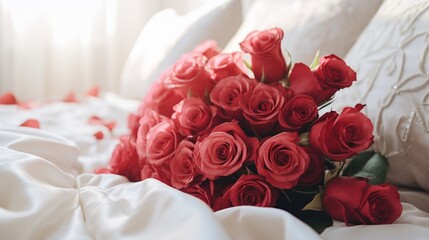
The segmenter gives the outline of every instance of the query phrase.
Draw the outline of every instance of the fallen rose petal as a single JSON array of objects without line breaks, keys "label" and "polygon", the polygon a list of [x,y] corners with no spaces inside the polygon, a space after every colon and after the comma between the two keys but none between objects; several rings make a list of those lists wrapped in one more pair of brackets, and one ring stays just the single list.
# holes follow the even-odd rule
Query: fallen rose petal
[{"label": "fallen rose petal", "polygon": [[74,103],[75,103],[79,102],[77,98],[76,97],[74,92],[70,92],[63,98],[63,102]]},{"label": "fallen rose petal", "polygon": [[100,117],[93,115],[93,117],[92,115],[88,121],[89,124],[100,125],[102,125],[105,126],[111,133],[116,125],[116,121],[106,121]]},{"label": "fallen rose petal", "polygon": [[20,125],[21,126],[27,127],[36,128],[40,129],[40,124],[38,120],[34,119],[29,119],[27,120]]},{"label": "fallen rose petal", "polygon": [[18,104],[18,102],[16,98],[13,93],[8,92],[4,93],[4,94],[0,96],[0,104],[7,105],[11,105]]},{"label": "fallen rose petal", "polygon": [[87,97],[88,96],[98,97],[99,95],[99,87],[97,86],[95,86],[91,88],[86,92]]},{"label": "fallen rose petal", "polygon": [[105,137],[104,136],[103,132],[99,131],[95,132],[93,135],[97,140],[101,140]]}]

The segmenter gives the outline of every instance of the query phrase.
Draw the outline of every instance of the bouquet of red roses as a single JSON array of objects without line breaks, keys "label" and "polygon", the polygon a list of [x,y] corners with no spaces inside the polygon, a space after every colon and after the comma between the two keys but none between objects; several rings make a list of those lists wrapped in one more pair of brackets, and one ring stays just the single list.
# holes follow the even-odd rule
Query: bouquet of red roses
[{"label": "bouquet of red roses", "polygon": [[332,111],[319,116],[319,111],[331,102],[335,93],[340,89],[348,87],[356,80],[356,73],[341,59],[334,55],[316,57],[310,67],[301,62],[293,64],[284,57],[281,47],[284,32],[279,27],[267,30],[251,32],[240,44],[241,49],[251,57],[251,63],[244,61],[241,52],[221,53],[213,40],[197,46],[191,53],[186,54],[153,85],[136,113],[129,115],[130,134],[121,138],[113,153],[110,165],[98,172],[120,174],[132,181],[154,178],[186,193],[194,195],[205,202],[215,211],[234,206],[247,205],[282,208],[305,220],[305,213],[316,216],[316,211],[325,212],[333,218],[351,224],[370,224],[391,223],[399,217],[402,211],[397,188],[384,183],[387,165],[382,157],[372,152],[363,152],[373,144],[373,124],[362,112],[363,104],[345,108],[339,113]]}]

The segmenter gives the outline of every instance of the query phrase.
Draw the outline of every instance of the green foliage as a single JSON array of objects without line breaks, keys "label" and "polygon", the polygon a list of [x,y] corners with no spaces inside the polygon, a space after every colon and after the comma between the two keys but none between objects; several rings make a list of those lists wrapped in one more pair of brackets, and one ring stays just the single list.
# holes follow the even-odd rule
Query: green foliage
[{"label": "green foliage", "polygon": [[388,169],[388,161],[381,155],[373,151],[367,151],[359,154],[354,157],[349,164],[345,169],[343,173],[344,176],[350,176],[361,177],[369,179],[369,184],[380,184],[385,182],[386,177]]},{"label": "green foliage", "polygon": [[310,70],[311,68],[312,70],[316,68],[319,64],[320,56],[319,58],[320,51],[319,49],[316,53],[316,54],[310,66]]},{"label": "green foliage", "polygon": [[305,206],[302,210],[306,211],[309,210],[318,211],[322,211],[324,210],[322,202],[322,193],[319,193],[315,195],[312,201]]}]

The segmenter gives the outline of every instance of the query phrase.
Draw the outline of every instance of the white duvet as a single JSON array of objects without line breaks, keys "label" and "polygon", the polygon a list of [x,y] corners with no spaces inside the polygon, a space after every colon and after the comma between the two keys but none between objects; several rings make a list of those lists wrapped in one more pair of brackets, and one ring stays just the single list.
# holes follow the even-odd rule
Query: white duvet
[{"label": "white duvet", "polygon": [[[171,188],[155,180],[149,179],[141,182],[131,183],[121,176],[107,174],[99,175],[93,174],[93,169],[106,165],[119,135],[126,133],[126,117],[128,112],[133,111],[137,103],[124,100],[111,95],[106,95],[101,98],[88,98],[82,103],[53,103],[29,110],[13,106],[0,105],[0,239],[217,239],[303,239],[307,240],[318,239],[378,239],[429,239],[429,214],[419,209],[429,210],[428,194],[409,191],[403,192],[403,199],[416,204],[403,203],[404,213],[393,225],[362,226],[346,227],[343,223],[334,222],[334,227],[329,228],[320,236],[309,227],[285,211],[269,208],[243,207],[231,208],[214,213],[200,200]],[[118,123],[112,134],[104,126],[88,124],[88,120],[93,114],[105,119],[114,120]],[[17,126],[29,118],[39,119],[42,130]],[[96,140],[92,133],[97,131],[102,131],[105,136],[103,140]]]}]

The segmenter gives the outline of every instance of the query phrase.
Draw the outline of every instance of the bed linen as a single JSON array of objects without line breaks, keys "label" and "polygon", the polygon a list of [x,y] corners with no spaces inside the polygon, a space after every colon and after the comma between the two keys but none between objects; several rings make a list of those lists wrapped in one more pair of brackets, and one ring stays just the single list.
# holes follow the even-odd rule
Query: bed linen
[{"label": "bed linen", "polygon": [[[345,227],[344,223],[334,222],[334,226],[327,229],[320,235],[296,218],[284,211],[270,208],[244,207],[236,207],[213,213],[202,201],[167,186],[153,179],[132,183],[120,176],[109,174],[93,174],[94,169],[106,165],[119,136],[126,132],[126,115],[137,107],[137,102],[122,99],[112,94],[105,94],[98,98],[90,97],[79,103],[52,102],[32,109],[24,109],[18,106],[0,105],[0,239],[201,239],[389,239],[429,239],[429,214],[408,203],[403,203],[404,211],[401,217],[392,225],[364,226]],[[115,120],[117,125],[111,133],[105,126],[89,124],[88,119],[95,115],[107,120]],[[28,118],[38,119],[42,129],[36,129],[17,126]],[[407,190],[408,201],[416,197],[422,206],[427,205],[427,197],[423,192],[412,195],[413,191]],[[93,134],[100,130],[105,134],[103,139],[97,140]]]}]

